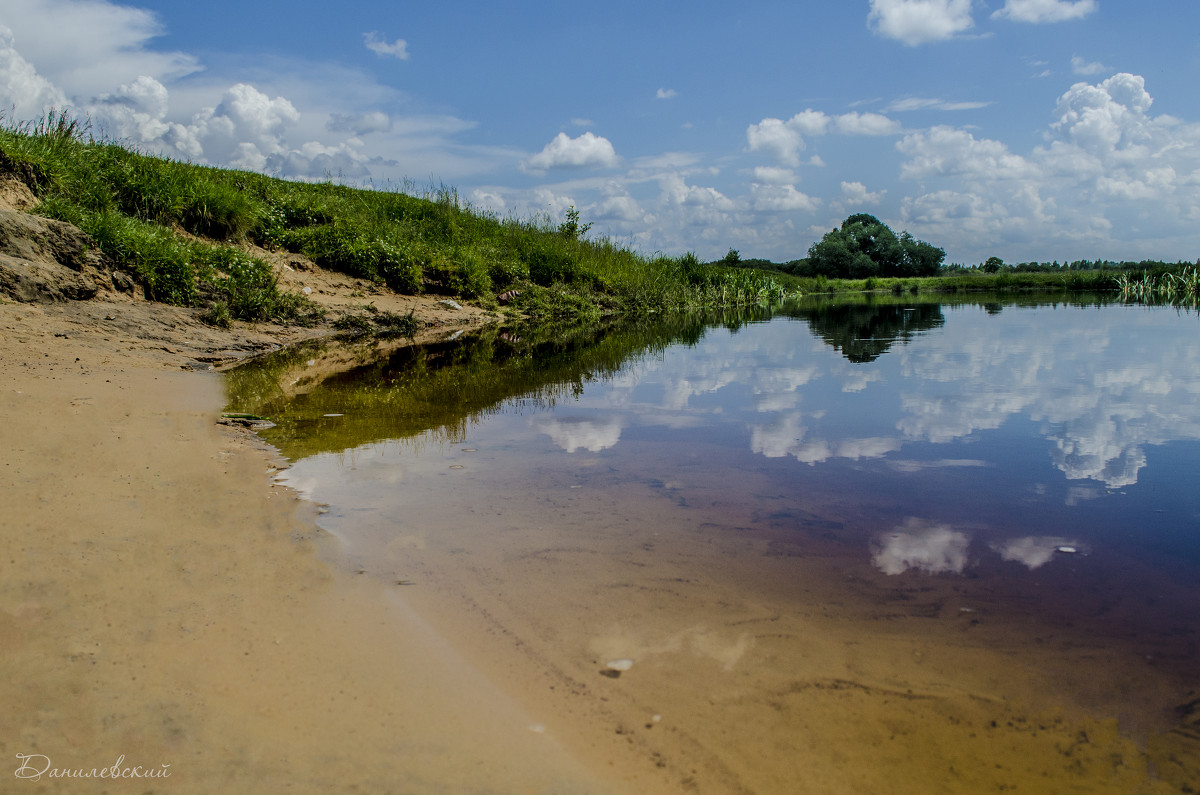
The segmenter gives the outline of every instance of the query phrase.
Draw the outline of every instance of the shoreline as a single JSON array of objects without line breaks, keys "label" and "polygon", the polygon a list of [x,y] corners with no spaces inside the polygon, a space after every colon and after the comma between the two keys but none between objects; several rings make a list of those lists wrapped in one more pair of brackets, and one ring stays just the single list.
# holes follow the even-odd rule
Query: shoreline
[{"label": "shoreline", "polygon": [[[190,319],[190,312],[169,306],[95,301],[65,304],[0,304],[0,375],[3,379],[0,476],[8,504],[0,524],[7,560],[0,590],[1,680],[0,750],[31,792],[73,792],[73,781],[50,773],[107,768],[123,755],[122,767],[171,771],[155,785],[169,792],[333,791],[363,786],[369,791],[620,791],[620,785],[585,767],[516,703],[469,666],[432,627],[376,583],[323,562],[330,540],[315,524],[316,508],[270,480],[279,460],[252,434],[218,426],[224,391],[217,373],[182,370],[207,368],[202,357],[240,346],[270,346],[312,334],[240,327],[225,336]],[[109,781],[116,791],[143,791],[137,777]],[[107,333],[105,323],[133,323],[141,333]]]}]

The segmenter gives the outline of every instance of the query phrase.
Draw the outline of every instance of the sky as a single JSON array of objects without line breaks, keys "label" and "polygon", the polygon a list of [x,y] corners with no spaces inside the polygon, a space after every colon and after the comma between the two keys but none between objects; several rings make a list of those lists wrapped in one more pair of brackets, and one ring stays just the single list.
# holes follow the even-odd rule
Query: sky
[{"label": "sky", "polygon": [[1092,259],[1200,260],[1200,3],[1188,0],[842,0],[675,4],[619,0],[595,6],[527,1],[438,3],[217,0],[201,3],[90,0],[4,0],[0,7],[0,107],[9,123],[37,119],[51,106],[90,119],[93,134],[179,159],[282,176],[420,191],[452,186],[462,201],[499,217],[562,219],[573,204],[592,232],[647,254],[693,252],[708,261],[735,249],[743,256],[790,262],[852,213],[865,212],[946,250],[948,262],[975,264],[995,255],[1008,262]]}]

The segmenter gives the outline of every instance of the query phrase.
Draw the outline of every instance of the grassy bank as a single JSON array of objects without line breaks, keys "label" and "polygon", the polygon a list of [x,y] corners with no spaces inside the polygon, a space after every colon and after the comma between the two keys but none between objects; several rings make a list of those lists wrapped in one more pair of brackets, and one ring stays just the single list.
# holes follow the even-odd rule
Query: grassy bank
[{"label": "grassy bank", "polygon": [[702,266],[694,255],[647,257],[604,240],[587,240],[577,212],[558,224],[552,219],[503,219],[465,204],[452,189],[442,188],[415,195],[409,190],[363,190],[330,183],[293,183],[252,172],[217,169],[143,155],[116,144],[92,139],[74,119],[53,113],[40,123],[0,125],[0,170],[19,175],[40,200],[37,213],[75,224],[87,232],[118,268],[137,280],[149,298],[167,303],[203,307],[211,321],[268,319],[305,322],[316,310],[301,297],[282,293],[267,263],[245,252],[247,242],[306,255],[323,267],[381,283],[402,294],[432,293],[468,299],[489,308],[509,307],[528,316],[591,316],[754,304],[780,296],[783,284],[770,274]]},{"label": "grassy bank", "polygon": [[801,277],[779,274],[777,278],[789,292],[805,294],[829,294],[859,292],[878,292],[896,294],[949,294],[1016,291],[1046,291],[1089,292],[1117,290],[1120,273],[1109,270],[1094,271],[969,273],[960,272],[941,276],[894,278],[872,278],[853,280],[818,277]]}]

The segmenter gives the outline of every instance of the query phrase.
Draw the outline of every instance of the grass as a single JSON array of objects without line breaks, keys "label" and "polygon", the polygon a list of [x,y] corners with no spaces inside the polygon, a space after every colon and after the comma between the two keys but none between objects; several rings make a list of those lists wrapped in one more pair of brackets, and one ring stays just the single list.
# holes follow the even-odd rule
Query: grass
[{"label": "grass", "polygon": [[218,326],[234,319],[304,322],[316,314],[307,300],[281,293],[266,262],[244,253],[248,243],[310,256],[320,266],[386,285],[398,293],[452,295],[498,310],[498,295],[513,294],[504,309],[531,317],[581,317],[757,304],[783,294],[787,288],[771,274],[702,267],[695,256],[644,256],[606,240],[584,240],[589,225],[543,219],[501,218],[470,206],[444,185],[421,193],[408,184],[380,189],[360,189],[336,184],[291,182],[251,172],[217,169],[145,155],[114,143],[92,138],[87,127],[65,114],[52,112],[38,123],[0,124],[0,169],[19,174],[41,200],[36,212],[80,226],[117,267],[133,276],[152,300],[205,308],[205,317]]}]

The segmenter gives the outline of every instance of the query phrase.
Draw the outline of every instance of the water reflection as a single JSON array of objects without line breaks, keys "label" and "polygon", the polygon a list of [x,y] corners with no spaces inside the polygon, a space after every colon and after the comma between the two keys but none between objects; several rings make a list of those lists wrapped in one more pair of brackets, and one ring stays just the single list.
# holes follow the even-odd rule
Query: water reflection
[{"label": "water reflection", "polygon": [[1052,536],[1029,536],[995,543],[991,546],[1004,560],[1021,563],[1031,570],[1037,569],[1048,563],[1057,555],[1071,555],[1083,553],[1079,540]]},{"label": "water reflection", "polygon": [[875,566],[887,575],[897,575],[909,570],[915,570],[933,574],[944,573],[961,574],[968,564],[969,536],[946,525],[927,525],[922,519],[910,518],[905,525],[880,537],[876,542],[872,558]]},{"label": "water reflection", "polygon": [[[507,672],[543,672],[527,691],[588,701],[608,736],[635,737],[662,760],[683,760],[676,783],[704,768],[717,791],[782,791],[813,769],[797,770],[792,737],[829,750],[829,781],[841,781],[848,770],[908,770],[846,788],[880,792],[942,764],[984,776],[972,790],[1102,791],[1074,780],[1109,781],[1111,766],[1079,774],[1077,755],[1092,748],[1104,760],[1135,752],[1105,745],[1091,728],[1044,723],[1032,734],[1015,704],[1057,705],[1159,731],[1170,707],[1194,701],[1200,553],[1200,497],[1192,484],[1200,456],[1200,345],[1193,317],[1117,306],[923,302],[906,296],[870,306],[801,305],[773,318],[747,315],[588,329],[480,334],[417,348],[321,345],[238,371],[231,380],[231,410],[270,415],[279,425],[263,434],[295,462],[287,482],[329,506],[322,525],[340,539],[349,565],[389,583],[416,583],[403,596],[426,611],[456,610],[445,625],[492,644],[482,656]],[[886,765],[869,756],[882,742],[892,749]],[[692,764],[699,748],[720,765]],[[630,662],[613,678],[610,660]]]},{"label": "water reflection", "polygon": [[903,304],[868,297],[867,302],[818,300],[798,303],[784,311],[791,316],[806,320],[812,332],[851,361],[857,363],[872,362],[891,348],[896,341],[904,344],[920,333],[942,326],[945,321],[940,305],[935,303],[909,301]]}]

